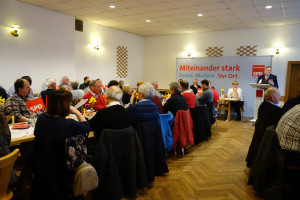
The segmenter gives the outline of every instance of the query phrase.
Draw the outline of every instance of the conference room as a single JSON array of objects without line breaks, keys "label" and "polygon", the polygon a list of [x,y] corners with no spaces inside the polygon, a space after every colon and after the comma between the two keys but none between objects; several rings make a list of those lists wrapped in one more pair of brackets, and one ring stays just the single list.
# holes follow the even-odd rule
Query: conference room
[{"label": "conference room", "polygon": [[[265,91],[259,92],[250,84],[257,84],[259,75],[265,74],[267,66],[272,66],[272,75],[276,75],[281,99],[279,105],[284,106],[288,99],[299,96],[299,81],[297,77],[299,70],[299,50],[300,18],[299,14],[300,2],[296,0],[275,0],[269,1],[247,0],[239,1],[235,0],[173,1],[157,0],[153,1],[137,0],[107,1],[87,0],[83,1],[75,0],[62,1],[58,0],[0,0],[0,59],[1,73],[0,85],[8,92],[16,80],[24,76],[30,76],[32,80],[31,89],[38,97],[45,88],[45,81],[49,78],[55,79],[58,86],[63,76],[68,76],[70,80],[82,84],[87,76],[92,80],[100,79],[104,88],[112,80],[123,80],[125,85],[130,84],[132,88],[137,89],[136,83],[141,80],[151,83],[158,81],[158,90],[170,92],[170,83],[183,79],[193,86],[193,80],[197,79],[200,86],[202,80],[207,79],[218,93],[224,105],[220,105],[216,122],[212,125],[210,138],[185,150],[184,156],[174,155],[165,159],[170,171],[162,176],[156,176],[152,189],[146,189],[146,195],[137,194],[137,199],[237,199],[262,199],[248,182],[248,177],[246,157],[256,128],[255,122]],[[230,108],[232,99],[226,97],[233,81],[238,81],[238,88],[242,88],[243,108],[241,121],[233,120],[237,117],[235,110]],[[33,127],[28,130],[29,137],[21,137],[16,141],[12,138],[11,146],[20,148],[20,144],[32,143]],[[14,198],[18,199],[17,192],[13,191]],[[270,4],[272,8],[265,8]]]}]

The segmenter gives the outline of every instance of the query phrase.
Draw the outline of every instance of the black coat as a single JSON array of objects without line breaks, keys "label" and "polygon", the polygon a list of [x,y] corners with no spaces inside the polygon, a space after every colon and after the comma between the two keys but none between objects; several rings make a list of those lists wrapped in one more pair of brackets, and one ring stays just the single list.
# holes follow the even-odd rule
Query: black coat
[{"label": "black coat", "polygon": [[117,130],[104,129],[97,143],[95,153],[93,157],[93,164],[98,173],[99,181],[99,185],[96,191],[96,199],[110,199],[108,200],[120,199],[123,197],[129,197],[135,195],[137,191],[137,188],[142,188],[146,186],[146,169],[142,150],[136,131],[131,127]]},{"label": "black coat", "polygon": [[255,129],[251,143],[249,147],[249,148],[246,159],[247,165],[247,167],[251,167],[256,157],[258,149],[264,134],[266,126],[265,126],[264,122],[260,121],[261,120],[256,120],[255,127]]},{"label": "black coat", "polygon": [[272,126],[267,127],[265,131],[258,150],[257,155],[254,161],[250,170],[248,182],[249,185],[253,185],[253,189],[258,193],[262,195],[266,199],[278,200],[282,199],[283,172],[284,155],[282,150],[279,145],[279,143],[275,129],[276,128],[273,124]]},{"label": "black coat", "polygon": [[162,137],[160,125],[159,127],[158,123],[158,119],[153,119],[155,120],[141,121],[133,125],[136,130],[143,149],[144,156],[147,170],[147,179],[148,183],[149,183],[153,182],[156,174],[158,175],[169,172],[167,164],[165,158],[164,149],[164,145]]},{"label": "black coat", "polygon": [[35,199],[39,200],[42,199],[51,200],[55,199],[62,200],[66,199],[70,191],[71,195],[72,193],[71,187],[69,191],[65,184],[73,178],[73,173],[67,169],[66,161],[65,144],[65,138],[43,138],[45,139],[40,139],[38,145],[33,145],[34,149],[30,150],[35,152],[31,154],[30,161],[30,163],[33,167],[33,171],[34,175],[31,187],[31,199]]},{"label": "black coat", "polygon": [[265,101],[264,102],[263,101],[259,107],[258,112],[258,118],[257,120],[263,121],[266,127],[271,125],[275,125],[276,126],[280,119],[282,115],[283,111],[280,107],[277,106],[272,104],[272,103]]},{"label": "black coat", "polygon": [[107,129],[122,129],[130,127],[132,125],[130,113],[122,106],[120,105],[114,105],[98,111],[96,115],[90,120],[88,121],[91,127],[91,131],[95,131],[94,134],[96,138],[96,142],[101,134],[102,130]]},{"label": "black coat", "polygon": [[283,110],[283,114],[287,112],[287,111],[295,106],[295,105],[300,104],[300,96],[294,98],[292,98],[287,101],[282,108]]}]

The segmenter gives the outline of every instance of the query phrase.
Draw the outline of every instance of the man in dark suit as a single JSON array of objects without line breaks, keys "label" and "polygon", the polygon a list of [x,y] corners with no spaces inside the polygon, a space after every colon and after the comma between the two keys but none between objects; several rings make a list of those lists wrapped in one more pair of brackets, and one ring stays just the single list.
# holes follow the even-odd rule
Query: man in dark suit
[{"label": "man in dark suit", "polygon": [[123,129],[131,126],[132,125],[131,121],[131,117],[128,112],[120,103],[123,94],[121,90],[118,86],[112,86],[107,89],[106,98],[106,103],[107,107],[104,109],[99,110],[95,116],[90,120],[88,121],[91,127],[91,131],[95,131],[94,135],[95,135],[96,142],[97,141],[103,129]]},{"label": "man in dark suit", "polygon": [[279,88],[278,87],[277,76],[272,74],[271,75],[272,68],[271,66],[267,66],[266,71],[266,73],[262,75],[259,76],[257,80],[257,83],[260,84],[269,84],[273,87]]},{"label": "man in dark suit", "polygon": [[258,111],[258,118],[257,120],[264,122],[265,126],[275,125],[276,126],[280,119],[283,113],[283,110],[278,105],[279,102],[281,97],[280,98],[280,93],[278,89],[273,87],[272,88],[268,88],[265,93],[264,96],[265,101],[260,104]]}]

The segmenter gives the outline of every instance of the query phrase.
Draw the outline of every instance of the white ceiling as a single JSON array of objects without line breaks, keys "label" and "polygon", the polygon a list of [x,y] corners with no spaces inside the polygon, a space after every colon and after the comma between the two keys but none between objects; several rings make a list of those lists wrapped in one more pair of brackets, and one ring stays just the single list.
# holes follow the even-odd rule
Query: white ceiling
[{"label": "white ceiling", "polygon": [[[20,0],[20,1],[74,16],[78,19],[91,22],[116,29],[142,36],[152,36],[176,34],[213,31],[241,29],[260,27],[276,26],[290,24],[296,24],[300,23],[300,0]],[[272,8],[268,10],[264,8],[267,4],[271,4]],[[146,23],[145,19],[150,19],[152,23]],[[109,5],[115,5],[114,9],[109,8]],[[203,13],[202,17],[197,16],[198,13]]]}]

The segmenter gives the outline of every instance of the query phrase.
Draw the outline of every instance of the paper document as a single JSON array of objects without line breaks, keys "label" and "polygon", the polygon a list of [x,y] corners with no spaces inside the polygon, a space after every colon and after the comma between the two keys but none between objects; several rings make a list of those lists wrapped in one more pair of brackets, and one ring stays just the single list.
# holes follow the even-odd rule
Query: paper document
[{"label": "paper document", "polygon": [[34,129],[35,128],[31,127],[27,129],[13,129],[10,127],[11,134],[11,138],[13,139],[26,136],[31,135],[33,134],[34,130]]},{"label": "paper document", "polygon": [[77,108],[75,109],[77,109],[83,105],[89,100],[87,99],[83,99],[73,107]]}]

